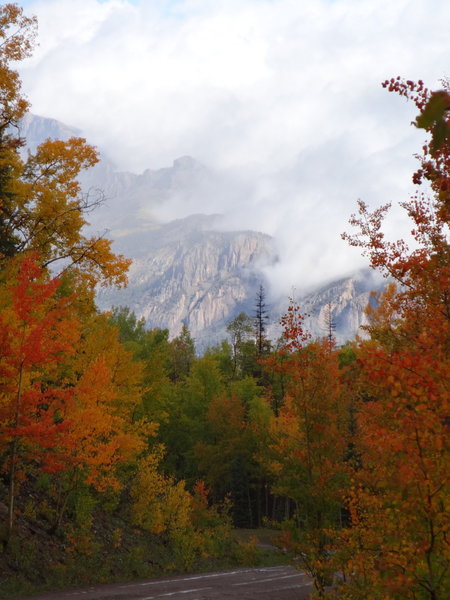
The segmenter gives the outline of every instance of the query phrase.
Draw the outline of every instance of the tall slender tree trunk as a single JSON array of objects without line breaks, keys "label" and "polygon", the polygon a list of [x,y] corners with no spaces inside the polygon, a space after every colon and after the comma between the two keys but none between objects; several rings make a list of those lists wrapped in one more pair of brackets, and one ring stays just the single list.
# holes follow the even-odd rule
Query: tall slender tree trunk
[{"label": "tall slender tree trunk", "polygon": [[274,522],[278,520],[277,517],[278,516],[277,513],[278,504],[277,499],[278,501],[278,496],[276,495],[273,496],[272,509],[272,521]]},{"label": "tall slender tree trunk", "polygon": [[264,517],[268,519],[269,517],[269,491],[267,482],[265,480],[264,485],[264,499],[265,503],[264,512]]},{"label": "tall slender tree trunk", "polygon": [[69,499],[74,488],[71,488],[65,495],[63,501],[59,504],[55,520],[53,524],[48,531],[51,533],[55,533],[60,529],[65,511],[67,507]]},{"label": "tall slender tree trunk", "polygon": [[290,500],[287,496],[285,499],[285,515],[284,517],[286,520],[289,519],[290,515]]},{"label": "tall slender tree trunk", "polygon": [[252,528],[254,524],[253,514],[251,497],[250,494],[250,489],[248,485],[247,486],[247,495],[248,511],[250,528]]},{"label": "tall slender tree trunk", "polygon": [[261,521],[262,505],[261,481],[259,480],[256,485],[256,526],[258,529],[261,525]]},{"label": "tall slender tree trunk", "polygon": [[[16,472],[16,465],[18,450],[18,440],[16,435],[11,444],[10,462],[9,469],[9,479],[8,502],[8,520],[6,542],[8,543],[12,535],[14,524],[14,510],[16,490],[15,488]],[[22,393],[23,371],[23,363],[20,367],[18,386],[16,397],[16,404],[13,428],[17,427],[19,422]]]}]

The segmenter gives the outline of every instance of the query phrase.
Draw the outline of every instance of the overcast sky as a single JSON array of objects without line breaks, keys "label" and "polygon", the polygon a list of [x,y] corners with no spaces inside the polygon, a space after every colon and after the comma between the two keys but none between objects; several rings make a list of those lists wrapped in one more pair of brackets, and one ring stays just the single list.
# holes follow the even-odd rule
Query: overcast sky
[{"label": "overcast sky", "polygon": [[[106,151],[119,168],[136,172],[168,166],[179,156],[190,155],[214,169],[229,173],[235,187],[242,181],[242,193],[200,199],[188,206],[173,206],[165,216],[173,218],[192,212],[224,212],[230,214],[230,225],[262,230],[277,237],[282,262],[270,273],[273,282],[284,288],[302,282],[308,285],[366,264],[339,238],[359,197],[375,207],[382,202],[408,199],[415,162],[412,155],[419,151],[425,136],[410,125],[415,116],[414,106],[381,88],[382,80],[397,75],[423,80],[432,88],[438,87],[440,78],[450,75],[450,2],[446,0],[41,0],[20,2],[28,14],[36,14],[39,22],[39,45],[32,58],[19,68],[34,113],[55,118],[81,129],[88,140]],[[401,211],[395,211],[389,228],[397,234],[407,227]]]}]

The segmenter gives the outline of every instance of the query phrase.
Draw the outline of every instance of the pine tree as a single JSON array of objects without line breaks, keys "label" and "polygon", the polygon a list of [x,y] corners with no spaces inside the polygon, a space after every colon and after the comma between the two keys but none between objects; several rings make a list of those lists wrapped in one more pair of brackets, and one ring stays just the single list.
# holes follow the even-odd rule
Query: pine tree
[{"label": "pine tree", "polygon": [[326,335],[330,349],[334,346],[335,342],[335,338],[336,322],[334,318],[333,311],[333,306],[331,301],[328,301],[325,307],[324,316],[324,326],[326,333]]},{"label": "pine tree", "polygon": [[254,316],[255,332],[257,351],[258,356],[262,356],[266,351],[268,349],[269,343],[266,337],[266,329],[269,318],[265,300],[266,296],[264,286],[260,284],[255,301],[255,314]]}]

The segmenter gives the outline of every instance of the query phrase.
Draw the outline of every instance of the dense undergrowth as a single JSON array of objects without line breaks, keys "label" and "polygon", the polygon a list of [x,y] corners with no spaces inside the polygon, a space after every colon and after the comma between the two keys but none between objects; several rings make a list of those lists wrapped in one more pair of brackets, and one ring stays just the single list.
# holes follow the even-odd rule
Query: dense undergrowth
[{"label": "dense undergrowth", "polygon": [[[131,524],[126,506],[96,506],[92,499],[84,498],[85,505],[73,506],[69,509],[77,513],[78,522],[83,534],[79,530],[75,544],[73,525],[66,525],[58,531],[50,532],[51,522],[47,515],[52,512],[46,498],[29,486],[25,486],[19,501],[20,514],[17,519],[16,530],[7,547],[0,548],[0,599],[20,598],[44,591],[55,591],[102,583],[122,582],[189,572],[199,572],[249,566],[284,564],[290,560],[290,556],[275,546],[279,532],[271,529],[249,530],[236,530],[229,527],[224,535],[210,549],[210,553],[193,549],[189,555],[186,548],[178,547],[170,541]],[[6,505],[0,502],[0,517],[6,513]]]}]

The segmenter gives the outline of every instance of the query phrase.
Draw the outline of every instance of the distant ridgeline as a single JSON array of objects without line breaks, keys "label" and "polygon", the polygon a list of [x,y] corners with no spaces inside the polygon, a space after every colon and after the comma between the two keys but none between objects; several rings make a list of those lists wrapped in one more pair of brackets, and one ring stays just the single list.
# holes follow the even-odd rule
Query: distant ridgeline
[{"label": "distant ridgeline", "polygon": [[[127,306],[140,318],[144,318],[149,328],[168,328],[172,338],[179,334],[183,322],[187,325],[200,351],[226,337],[226,324],[241,312],[254,316],[256,292],[261,283],[266,289],[268,297],[273,297],[262,269],[277,260],[274,242],[270,236],[256,231],[220,231],[220,215],[195,214],[165,224],[157,223],[151,217],[152,208],[181,197],[187,201],[197,194],[213,190],[219,185],[218,176],[190,157],[178,158],[171,167],[155,170],[147,170],[140,175],[117,171],[113,163],[104,156],[99,164],[82,175],[84,193],[97,194],[100,189],[104,196],[103,204],[89,215],[91,229],[105,234],[113,240],[115,250],[133,258],[128,287],[124,290],[101,288],[98,293],[99,309],[108,309],[114,306]],[[381,289],[385,283],[375,279],[369,270],[362,270],[352,276],[329,283],[297,299],[303,312],[307,314],[306,325],[314,337],[329,335],[330,326],[339,344],[351,339],[365,321],[364,310],[372,290]],[[55,120],[28,114],[22,122],[21,133],[32,151],[45,138],[62,139],[80,135],[80,131]],[[282,298],[268,303],[268,336],[274,340],[280,335],[279,320],[287,308],[288,299]]]}]

